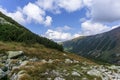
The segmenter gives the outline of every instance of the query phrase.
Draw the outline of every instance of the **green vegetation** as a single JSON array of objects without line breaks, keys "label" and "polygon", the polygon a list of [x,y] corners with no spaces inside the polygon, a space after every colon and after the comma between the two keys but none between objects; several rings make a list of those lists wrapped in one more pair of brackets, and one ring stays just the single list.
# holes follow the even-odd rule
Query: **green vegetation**
[{"label": "green vegetation", "polygon": [[118,27],[118,28],[108,32],[104,33],[91,36],[82,37],[81,39],[81,37],[71,40],[64,42],[63,41],[64,50],[68,51],[69,52],[75,53],[90,59],[95,59],[95,60],[104,62],[111,63],[119,64],[120,63],[116,61],[119,61],[119,56],[116,56],[116,54],[120,54],[120,42],[119,44],[120,38],[120,32],[119,34],[120,30],[120,27]]},{"label": "green vegetation", "polygon": [[40,37],[40,36],[33,33],[25,28],[21,25],[17,23],[17,22],[13,20],[9,17],[6,16],[0,12],[0,17],[4,19],[5,19],[5,21],[9,22],[7,23],[2,24],[4,23],[0,23],[0,40],[3,41],[9,42],[13,41],[18,42],[23,42],[27,44],[33,44],[37,43],[42,44],[47,47],[55,49],[62,51],[63,51],[63,49],[62,45],[60,45],[51,40],[48,39],[44,37]]}]

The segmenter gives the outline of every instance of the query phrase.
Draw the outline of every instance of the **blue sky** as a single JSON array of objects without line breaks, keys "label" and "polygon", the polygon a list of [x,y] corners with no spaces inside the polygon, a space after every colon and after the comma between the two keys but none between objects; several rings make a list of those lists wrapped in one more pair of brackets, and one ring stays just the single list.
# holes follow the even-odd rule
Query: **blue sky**
[{"label": "blue sky", "polygon": [[67,40],[80,36],[92,35],[108,31],[119,26],[120,20],[120,1],[118,0],[113,1],[113,0],[71,0],[11,0],[0,0],[0,11],[7,15],[11,17],[19,23],[23,25],[28,29],[37,34],[54,40],[55,41],[63,41]]}]

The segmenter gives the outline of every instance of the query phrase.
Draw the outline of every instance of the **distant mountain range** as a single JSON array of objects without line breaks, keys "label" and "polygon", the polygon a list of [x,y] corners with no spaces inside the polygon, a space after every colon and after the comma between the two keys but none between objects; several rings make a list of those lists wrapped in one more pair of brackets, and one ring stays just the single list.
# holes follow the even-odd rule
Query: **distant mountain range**
[{"label": "distant mountain range", "polygon": [[42,37],[38,35],[33,33],[27,29],[23,26],[19,24],[11,18],[7,16],[0,12],[0,41],[5,41],[10,42],[14,41],[15,42],[22,42],[27,44],[31,44],[38,43],[50,48],[53,48],[61,51],[63,50],[62,46],[56,43],[55,42],[48,39],[44,37]]},{"label": "distant mountain range", "polygon": [[80,37],[67,41],[63,42],[64,49],[67,51],[72,52],[85,57],[101,61],[106,62],[117,64],[120,64],[120,27],[117,28],[112,30],[104,33],[90,36],[86,36]]}]

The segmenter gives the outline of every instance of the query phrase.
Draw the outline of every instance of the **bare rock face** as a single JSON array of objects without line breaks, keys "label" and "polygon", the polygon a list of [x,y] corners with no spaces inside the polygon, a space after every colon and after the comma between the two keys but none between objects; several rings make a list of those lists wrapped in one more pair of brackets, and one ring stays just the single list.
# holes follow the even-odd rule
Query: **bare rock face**
[{"label": "bare rock face", "polygon": [[8,57],[9,59],[13,59],[18,57],[22,55],[23,55],[23,51],[8,51],[7,54],[8,52]]}]

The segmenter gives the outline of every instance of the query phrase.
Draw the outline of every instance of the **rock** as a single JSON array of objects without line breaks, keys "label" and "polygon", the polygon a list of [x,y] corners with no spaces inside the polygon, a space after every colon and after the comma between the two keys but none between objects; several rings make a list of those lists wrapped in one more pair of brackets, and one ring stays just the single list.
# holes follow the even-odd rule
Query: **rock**
[{"label": "rock", "polygon": [[17,58],[22,55],[23,55],[23,51],[10,51],[6,52],[8,53],[8,58],[11,59]]},{"label": "rock", "polygon": [[74,76],[79,76],[80,78],[80,74],[77,72],[73,71],[71,75]]},{"label": "rock", "polygon": [[79,63],[79,61],[75,60],[74,59],[73,63]]},{"label": "rock", "polygon": [[65,63],[73,63],[73,61],[69,59],[65,59]]},{"label": "rock", "polygon": [[0,70],[0,79],[4,79],[3,80],[7,78],[7,74],[1,69]]},{"label": "rock", "polygon": [[86,78],[82,78],[82,80],[89,80]]},{"label": "rock", "polygon": [[44,59],[40,61],[43,63],[47,63],[48,62]]},{"label": "rock", "polygon": [[53,63],[53,60],[51,59],[49,59],[48,63]]},{"label": "rock", "polygon": [[29,61],[23,61],[20,66],[24,66],[28,64]]},{"label": "rock", "polygon": [[56,76],[60,76],[60,73],[58,71],[54,70],[52,70],[52,74]]},{"label": "rock", "polygon": [[65,53],[62,55],[67,56]]},{"label": "rock", "polygon": [[100,77],[101,75],[100,71],[96,70],[97,69],[93,69],[87,72],[87,74],[91,76],[95,76]]},{"label": "rock", "polygon": [[4,61],[5,60],[7,59],[7,56],[4,56],[2,57]]},{"label": "rock", "polygon": [[34,62],[40,60],[37,58],[28,59],[31,61]]},{"label": "rock", "polygon": [[53,80],[64,80],[66,79],[59,77],[57,77]]}]

